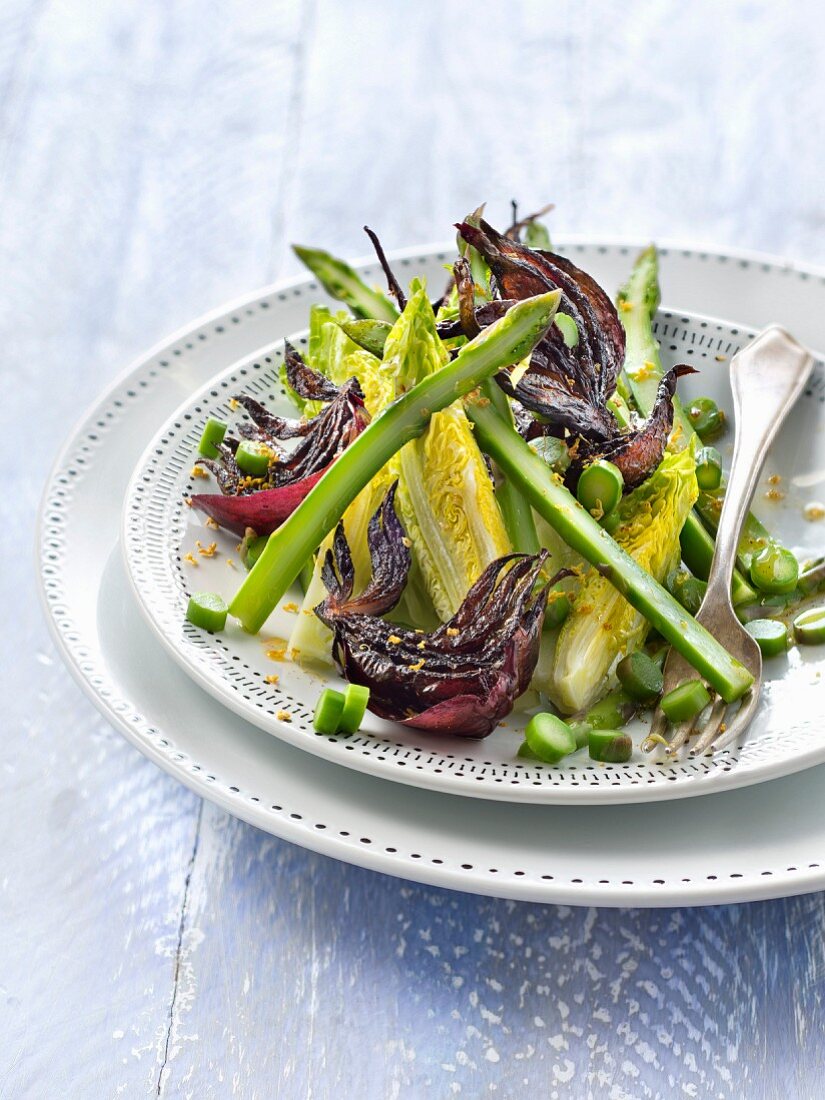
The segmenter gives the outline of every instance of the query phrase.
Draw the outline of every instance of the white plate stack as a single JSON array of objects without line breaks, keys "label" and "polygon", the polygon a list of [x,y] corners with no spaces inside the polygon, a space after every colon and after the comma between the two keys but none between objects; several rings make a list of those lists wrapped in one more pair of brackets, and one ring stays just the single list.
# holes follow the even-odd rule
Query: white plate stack
[{"label": "white plate stack", "polygon": [[[825,759],[825,689],[818,678],[825,664],[818,652],[768,661],[764,705],[744,744],[713,757],[675,763],[635,755],[630,765],[598,766],[581,756],[556,769],[517,761],[518,715],[486,741],[440,740],[369,718],[361,735],[344,741],[315,735],[308,720],[321,684],[294,666],[279,666],[279,685],[264,685],[270,666],[259,640],[236,633],[213,637],[182,628],[189,576],[177,561],[201,521],[181,504],[201,424],[239,390],[273,395],[280,338],[305,329],[309,306],[325,297],[315,283],[301,281],[269,288],[200,320],[139,360],[98,402],[74,432],[56,463],[43,500],[40,533],[40,572],[49,621],[70,669],[99,708],[140,750],[198,793],[275,835],[345,860],[408,878],[486,894],[577,904],[630,905],[707,904],[804,892],[825,886],[825,827],[817,808],[825,792],[825,770],[812,766]],[[766,259],[666,247],[661,253],[664,299],[692,312],[661,311],[656,324],[665,362],[688,362],[700,369],[686,393],[708,393],[726,406],[727,360],[759,328],[776,320],[815,349],[825,347],[825,323],[821,322],[825,276]],[[783,473],[782,503],[755,505],[801,554],[825,543],[825,528],[802,518],[803,503],[825,490],[825,377],[821,363],[767,463],[765,474]],[[637,247],[572,240],[562,248],[610,290],[622,283]],[[398,254],[399,271],[440,280],[448,250],[424,249]],[[237,582],[224,558],[201,560],[197,587],[230,591]],[[119,546],[122,510],[127,572]],[[368,279],[381,277],[365,263]]]}]

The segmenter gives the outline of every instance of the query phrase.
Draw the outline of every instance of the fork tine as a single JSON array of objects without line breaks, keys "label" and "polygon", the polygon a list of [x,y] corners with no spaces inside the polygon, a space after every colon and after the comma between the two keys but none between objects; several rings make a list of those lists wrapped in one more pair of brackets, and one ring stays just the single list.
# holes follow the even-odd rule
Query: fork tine
[{"label": "fork tine", "polygon": [[650,753],[661,743],[658,738],[664,738],[664,734],[667,727],[667,719],[662,710],[657,707],[654,713],[649,732],[643,741],[641,746],[644,752]]},{"label": "fork tine", "polygon": [[678,726],[674,735],[671,739],[666,750],[669,756],[675,756],[684,745],[688,739],[694,727],[694,721],[690,720],[682,723]]},{"label": "fork tine", "polygon": [[711,745],[720,733],[721,724],[727,709],[727,705],[721,697],[717,696],[714,701],[707,719],[703,725],[699,738],[690,751],[690,756],[697,756],[703,754]]},{"label": "fork tine", "polygon": [[751,715],[751,709],[750,705],[753,697],[753,689],[751,689],[740,699],[739,710],[731,723],[712,745],[712,752],[719,751],[738,738],[750,721]]}]

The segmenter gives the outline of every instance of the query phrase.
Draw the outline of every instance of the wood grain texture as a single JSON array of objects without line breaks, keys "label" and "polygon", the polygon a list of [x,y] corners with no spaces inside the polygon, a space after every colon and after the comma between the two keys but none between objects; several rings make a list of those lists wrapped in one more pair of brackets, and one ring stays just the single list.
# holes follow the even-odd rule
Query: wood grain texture
[{"label": "wood grain texture", "polygon": [[499,217],[514,193],[529,207],[554,198],[567,231],[707,240],[825,260],[820,141],[825,85],[822,22],[814,0],[780,6],[760,0],[675,5],[627,0],[618,11],[594,2],[405,4],[362,0],[207,4],[194,0],[8,0],[0,9],[0,263],[7,486],[2,587],[7,628],[0,636],[3,699],[0,910],[0,1096],[377,1097],[431,1096],[812,1097],[823,1092],[823,897],[700,910],[614,912],[520,905],[414,886],[316,857],[251,829],[197,800],[142,759],[101,721],[56,660],[36,605],[28,556],[35,508],[52,450],[85,405],[134,353],[213,304],[297,268],[286,243],[297,239],[357,255],[367,250],[360,226],[369,221],[390,247],[443,238],[451,222],[485,198]]},{"label": "wood grain texture", "polygon": [[190,897],[187,965],[200,984],[176,1025],[184,1039],[178,1058],[169,1063],[169,1095],[208,1096],[236,1095],[289,1097],[479,1095],[602,1096],[814,1096],[822,1065],[822,1014],[817,987],[822,964],[821,896],[757,905],[662,911],[613,911],[518,904],[406,884],[300,852],[206,807]]}]

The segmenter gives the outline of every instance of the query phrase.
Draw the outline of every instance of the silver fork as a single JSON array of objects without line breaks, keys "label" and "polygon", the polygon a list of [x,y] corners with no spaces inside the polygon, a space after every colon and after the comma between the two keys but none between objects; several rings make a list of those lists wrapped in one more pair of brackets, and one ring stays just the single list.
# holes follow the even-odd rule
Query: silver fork
[{"label": "silver fork", "polygon": [[[735,739],[747,728],[755,712],[761,688],[762,662],[760,647],[740,623],[731,604],[730,587],[740,534],[768,449],[810,375],[813,361],[808,351],[779,326],[770,326],[734,356],[729,367],[735,417],[735,445],[706,593],[695,619],[753,674],[754,684],[733,707],[737,708],[726,724],[727,705],[718,695],[713,699],[690,754],[694,756],[720,749]],[[664,694],[688,679],[695,679],[698,673],[672,647],[664,668]],[[661,741],[669,721],[658,706],[644,748],[650,752]],[[676,755],[694,731],[696,720],[680,723],[666,748],[670,755]]]}]

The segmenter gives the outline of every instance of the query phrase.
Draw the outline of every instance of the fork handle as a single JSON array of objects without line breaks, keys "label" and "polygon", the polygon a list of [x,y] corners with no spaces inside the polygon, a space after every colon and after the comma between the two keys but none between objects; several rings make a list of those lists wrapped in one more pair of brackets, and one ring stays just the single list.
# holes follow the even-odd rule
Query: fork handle
[{"label": "fork handle", "polygon": [[811,354],[780,326],[769,326],[753,341],[733,357],[729,368],[735,419],[735,446],[716,537],[716,546],[708,582],[707,598],[729,600],[730,586],[742,527],[763,466],[767,451],[809,377],[813,364]]}]

